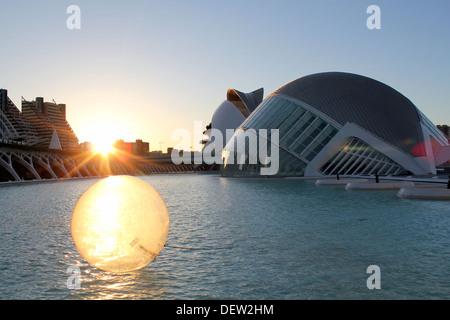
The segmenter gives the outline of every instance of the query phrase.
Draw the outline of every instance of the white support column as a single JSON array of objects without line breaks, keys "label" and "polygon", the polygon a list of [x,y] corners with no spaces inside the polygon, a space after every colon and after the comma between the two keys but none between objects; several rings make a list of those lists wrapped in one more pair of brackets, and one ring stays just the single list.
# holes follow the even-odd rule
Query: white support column
[{"label": "white support column", "polygon": [[[8,153],[0,152],[0,165],[5,169],[14,177],[15,181],[21,181],[20,177],[18,175],[15,171],[12,165],[11,155],[6,154]],[[8,161],[7,163],[1,156],[3,156],[7,157]]]},{"label": "white support column", "polygon": [[51,177],[56,179],[58,178],[57,176],[52,169],[48,162],[48,160],[49,159],[43,158],[47,160],[45,163],[39,156],[33,155],[34,160],[36,160],[36,164],[37,163],[50,173]]},{"label": "white support column", "polygon": [[[41,178],[35,169],[32,163],[32,160],[28,155],[20,153],[12,153],[11,157],[13,157],[18,160],[18,162],[31,172],[31,173],[37,180],[41,180]],[[25,160],[28,159],[29,161]]]}]

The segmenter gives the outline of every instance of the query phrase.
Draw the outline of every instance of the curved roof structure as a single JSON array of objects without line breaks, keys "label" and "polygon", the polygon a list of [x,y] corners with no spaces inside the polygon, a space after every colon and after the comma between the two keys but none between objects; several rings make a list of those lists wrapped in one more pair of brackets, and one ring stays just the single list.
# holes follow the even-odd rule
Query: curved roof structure
[{"label": "curved roof structure", "polygon": [[255,110],[258,105],[262,102],[264,92],[263,88],[261,88],[256,90],[249,93],[244,93],[234,89],[228,89],[227,94],[227,100],[231,102],[240,110],[242,114],[246,117]]},{"label": "curved roof structure", "polygon": [[[422,148],[423,138],[420,127],[420,117],[414,104],[407,98],[394,89],[376,80],[356,74],[337,72],[327,72],[305,76],[290,82],[275,91],[271,95],[283,95],[291,97],[306,103],[343,125],[348,122],[354,123],[365,129],[370,131],[392,145],[410,154],[417,156],[418,148]],[[423,154],[423,150],[418,151]]]},{"label": "curved roof structure", "polygon": [[[219,119],[224,123],[224,118],[240,113],[246,118],[229,139],[224,149],[226,155],[222,173],[231,176],[275,175],[284,176],[332,176],[337,174],[342,176],[401,175],[420,175],[437,174],[436,165],[444,162],[449,159],[449,141],[436,127],[410,100],[388,85],[370,78],[356,74],[340,72],[327,72],[305,76],[290,82],[276,90],[263,101],[248,115],[254,105],[251,100],[258,96],[258,90],[249,94],[244,94],[230,88],[227,93],[227,108],[221,107]],[[267,150],[257,150],[265,146],[261,142],[270,142],[270,157]],[[235,108],[233,113],[226,110],[228,107]]]}]

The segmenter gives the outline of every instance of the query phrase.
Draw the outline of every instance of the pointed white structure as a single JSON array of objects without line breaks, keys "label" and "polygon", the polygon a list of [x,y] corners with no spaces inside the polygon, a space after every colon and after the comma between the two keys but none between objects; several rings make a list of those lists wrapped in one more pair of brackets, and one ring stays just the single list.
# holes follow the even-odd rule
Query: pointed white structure
[{"label": "pointed white structure", "polygon": [[49,147],[49,149],[63,150],[62,149],[59,138],[58,134],[56,130],[57,129],[54,129],[51,141]]}]

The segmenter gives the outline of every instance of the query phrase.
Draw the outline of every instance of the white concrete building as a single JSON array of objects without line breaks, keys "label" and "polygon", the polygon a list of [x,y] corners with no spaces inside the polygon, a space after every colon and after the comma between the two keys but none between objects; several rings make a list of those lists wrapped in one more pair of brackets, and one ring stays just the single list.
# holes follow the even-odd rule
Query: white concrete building
[{"label": "white concrete building", "polygon": [[[239,125],[234,137],[250,129],[279,129],[279,166],[277,176],[324,176],[345,175],[349,176],[390,175],[421,175],[436,174],[436,166],[450,160],[450,145],[448,140],[424,114],[407,98],[392,88],[376,80],[355,74],[336,72],[327,72],[302,77],[283,86],[271,94]],[[246,164],[224,164],[224,175],[259,175],[262,164]],[[249,159],[248,146],[243,156],[235,151],[233,137],[225,147],[229,157],[234,157],[236,163],[238,159]],[[224,111],[220,116],[226,119],[227,115]]]}]

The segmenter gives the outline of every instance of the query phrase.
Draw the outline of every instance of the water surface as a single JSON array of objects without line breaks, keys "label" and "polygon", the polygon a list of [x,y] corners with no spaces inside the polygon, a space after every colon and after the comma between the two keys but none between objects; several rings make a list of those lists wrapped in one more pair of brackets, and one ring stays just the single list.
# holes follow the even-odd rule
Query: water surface
[{"label": "water surface", "polygon": [[[315,186],[314,181],[278,179],[242,179],[224,178],[215,175],[176,174],[140,177],[159,191],[167,205],[172,220],[166,246],[155,260],[143,269],[125,274],[111,274],[89,266],[75,248],[70,232],[71,214],[77,200],[97,179],[13,186],[0,188],[0,299],[274,299],[450,299],[450,211],[449,202],[412,200],[398,198],[395,191],[347,191],[341,186]],[[381,290],[369,290],[366,285],[368,265],[379,265],[381,272]],[[67,268],[73,264],[81,268],[81,289],[71,290],[67,288]]]}]

